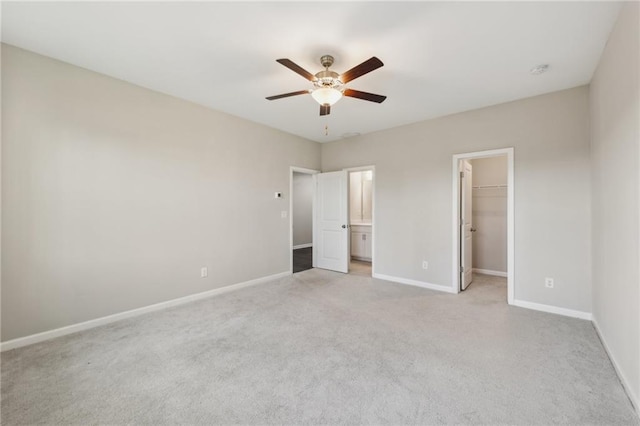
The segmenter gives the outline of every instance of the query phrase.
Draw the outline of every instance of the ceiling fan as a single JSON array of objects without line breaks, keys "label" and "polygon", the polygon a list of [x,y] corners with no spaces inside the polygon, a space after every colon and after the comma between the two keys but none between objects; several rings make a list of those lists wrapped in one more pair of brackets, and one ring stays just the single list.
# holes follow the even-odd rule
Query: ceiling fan
[{"label": "ceiling fan", "polygon": [[331,105],[335,104],[342,96],[346,96],[378,103],[382,103],[386,98],[386,96],[379,95],[346,88],[345,84],[384,65],[377,57],[373,57],[340,75],[328,69],[334,62],[333,56],[329,55],[325,55],[320,58],[321,65],[326,69],[315,74],[312,74],[288,59],[277,59],[276,61],[312,82],[314,87],[308,90],[303,90],[266,97],[267,100],[274,100],[297,95],[310,94],[320,105],[320,116],[329,115]]}]

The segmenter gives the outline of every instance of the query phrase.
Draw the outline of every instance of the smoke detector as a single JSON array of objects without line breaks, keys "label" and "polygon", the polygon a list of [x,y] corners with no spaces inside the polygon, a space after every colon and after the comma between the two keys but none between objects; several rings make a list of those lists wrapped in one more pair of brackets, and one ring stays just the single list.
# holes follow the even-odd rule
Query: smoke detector
[{"label": "smoke detector", "polygon": [[530,74],[535,75],[539,75],[544,73],[548,71],[550,67],[549,64],[540,64],[530,69]]}]

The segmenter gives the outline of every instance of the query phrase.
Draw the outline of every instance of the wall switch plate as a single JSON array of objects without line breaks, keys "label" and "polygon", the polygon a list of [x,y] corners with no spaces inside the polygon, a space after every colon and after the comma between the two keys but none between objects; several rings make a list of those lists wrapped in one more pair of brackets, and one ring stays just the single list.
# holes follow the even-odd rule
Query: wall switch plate
[{"label": "wall switch plate", "polygon": [[547,277],[546,279],[545,277],[545,287],[550,288],[554,288],[554,279],[552,278]]},{"label": "wall switch plate", "polygon": [[426,270],[428,269],[428,261],[424,260],[423,260],[422,264],[422,268]]},{"label": "wall switch plate", "polygon": [[281,218],[287,218],[288,214],[289,213],[285,210],[283,211],[281,211]]},{"label": "wall switch plate", "polygon": [[206,267],[202,267],[201,270],[201,278],[206,278],[208,275],[208,268]]}]

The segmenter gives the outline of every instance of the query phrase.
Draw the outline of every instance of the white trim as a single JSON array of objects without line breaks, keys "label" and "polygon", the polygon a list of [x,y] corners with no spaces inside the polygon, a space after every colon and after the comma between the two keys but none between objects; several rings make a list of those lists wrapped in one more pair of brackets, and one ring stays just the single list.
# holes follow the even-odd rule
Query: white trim
[{"label": "white trim", "polygon": [[622,374],[618,363],[606,341],[599,327],[595,316],[593,316],[592,321],[594,328],[614,368],[621,383],[629,398],[631,403],[635,410],[638,415],[640,415],[640,400],[638,396],[634,394],[625,376]]},{"label": "white trim", "polygon": [[275,274],[198,293],[147,306],[126,311],[87,321],[10,340],[0,343],[0,351],[5,351],[29,345],[93,328],[148,313],[157,311],[222,294],[271,281],[291,275],[291,271],[287,271]]},{"label": "white trim", "polygon": [[570,317],[586,320],[592,320],[592,314],[588,312],[580,311],[549,305],[542,304],[520,300],[514,300],[512,305],[528,309],[550,313]]},{"label": "white trim", "polygon": [[290,168],[292,172],[296,172],[306,174],[316,174],[321,172],[319,170],[304,168],[295,166],[291,166]]},{"label": "white trim", "polygon": [[[371,242],[372,246],[371,251],[371,259],[367,260],[371,262],[371,267],[372,277],[375,277],[376,274],[375,269],[376,261],[375,263],[376,245],[376,228],[375,224],[376,220],[376,174],[375,165],[370,165],[366,166],[360,166],[358,167],[342,168],[348,172],[365,171],[372,171],[372,216],[371,225],[372,231]],[[347,202],[350,203],[350,197],[349,195]],[[349,216],[349,222],[350,220],[350,212],[348,212]],[[350,190],[350,185],[348,185],[348,190]],[[350,255],[350,246],[349,248],[349,257]],[[350,237],[349,242],[350,244]]]},{"label": "white trim", "polygon": [[[297,248],[304,248],[300,245],[296,246],[293,245],[293,207],[292,203],[293,195],[293,173],[295,172],[314,175],[320,172],[318,170],[310,169],[294,166],[290,166],[289,178],[289,246],[290,268],[290,273],[293,273],[293,251]],[[315,190],[316,186],[314,180],[313,184],[314,192],[312,196],[312,239],[315,238]],[[312,260],[316,257],[314,248],[314,252],[312,255]],[[309,247],[313,247],[313,241],[309,246]]]},{"label": "white trim", "polygon": [[448,293],[455,293],[450,286],[447,286],[429,283],[411,279],[397,277],[381,274],[376,273],[371,275],[374,278],[392,282],[414,286],[432,290],[440,291]]},{"label": "white trim", "polygon": [[477,272],[476,273],[488,275],[500,277],[506,277],[508,276],[507,272],[491,270],[485,269],[473,268],[473,272]]},{"label": "white trim", "polygon": [[313,246],[313,243],[305,243],[307,244],[302,244],[293,246],[293,250],[301,249],[305,248],[309,248]]},{"label": "white trim", "polygon": [[351,172],[364,171],[374,170],[376,166],[372,165],[368,165],[366,166],[361,166],[345,168],[341,169]]},{"label": "white trim", "polygon": [[459,247],[460,243],[459,210],[459,195],[460,191],[459,164],[460,160],[467,159],[473,159],[500,156],[507,156],[507,167],[508,171],[507,184],[507,295],[507,304],[514,304],[515,300],[516,285],[515,280],[515,213],[514,202],[515,204],[514,153],[514,147],[458,154],[454,154],[452,160],[452,227],[453,231],[452,258],[452,293],[460,293],[460,275],[459,271],[460,259]]}]

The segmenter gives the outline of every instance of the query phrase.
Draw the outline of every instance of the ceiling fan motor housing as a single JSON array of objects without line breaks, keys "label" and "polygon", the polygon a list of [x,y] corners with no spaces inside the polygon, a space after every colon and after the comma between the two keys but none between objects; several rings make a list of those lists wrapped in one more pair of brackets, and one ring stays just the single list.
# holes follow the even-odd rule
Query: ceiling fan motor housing
[{"label": "ceiling fan motor housing", "polygon": [[343,84],[339,79],[339,74],[333,71],[330,71],[329,68],[334,62],[334,57],[330,55],[324,55],[319,59],[322,65],[325,69],[315,74],[315,80],[313,83],[315,87],[320,88],[332,88],[340,90],[340,89]]},{"label": "ceiling fan motor housing", "polygon": [[322,88],[340,88],[343,84],[339,79],[339,75],[335,72],[326,69],[315,74],[316,79],[313,83],[315,87]]}]

